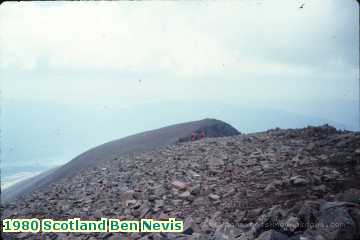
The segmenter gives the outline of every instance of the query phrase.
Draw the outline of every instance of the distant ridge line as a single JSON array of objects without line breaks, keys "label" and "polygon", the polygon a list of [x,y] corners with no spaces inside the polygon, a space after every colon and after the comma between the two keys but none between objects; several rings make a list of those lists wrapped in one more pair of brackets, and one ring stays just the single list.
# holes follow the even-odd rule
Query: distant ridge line
[{"label": "distant ridge line", "polygon": [[174,144],[181,142],[191,141],[191,133],[204,131],[207,137],[220,137],[231,136],[240,134],[240,132],[229,124],[217,119],[206,118],[201,120],[175,124],[157,129],[143,132],[108,142],[90,149],[77,156],[69,162],[55,169],[53,169],[29,179],[20,182],[4,190],[1,197],[2,202],[5,203],[37,190],[44,189],[66,177],[73,177],[81,170],[86,169],[104,161],[113,159],[120,155],[142,151],[150,150],[159,147]]}]

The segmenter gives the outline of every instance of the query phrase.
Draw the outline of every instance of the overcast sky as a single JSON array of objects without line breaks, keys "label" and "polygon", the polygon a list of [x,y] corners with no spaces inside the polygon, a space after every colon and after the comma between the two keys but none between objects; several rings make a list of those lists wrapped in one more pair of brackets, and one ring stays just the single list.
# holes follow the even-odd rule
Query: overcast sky
[{"label": "overcast sky", "polygon": [[[137,104],[165,101],[206,101],[267,104],[290,111],[306,113],[309,106],[327,102],[347,102],[357,112],[358,90],[358,57],[359,41],[358,8],[355,0],[315,0],[245,1],[202,1],[78,2],[33,2],[29,3],[5,2],[0,7],[0,64],[3,99],[30,102],[42,101],[76,105],[117,103],[127,107]],[[332,115],[338,115],[335,108]],[[302,3],[306,3],[303,8],[299,8]]]},{"label": "overcast sky", "polygon": [[339,128],[360,130],[359,117],[359,12],[356,0],[263,0],[240,0],[236,1],[189,1],[39,2],[6,2],[0,5],[0,70],[1,92],[1,158],[2,176],[17,174],[23,171],[38,171],[67,162],[77,155],[94,146],[135,133],[176,123],[210,117],[221,119],[231,124],[242,132],[264,131],[273,127],[292,128],[329,123]]}]

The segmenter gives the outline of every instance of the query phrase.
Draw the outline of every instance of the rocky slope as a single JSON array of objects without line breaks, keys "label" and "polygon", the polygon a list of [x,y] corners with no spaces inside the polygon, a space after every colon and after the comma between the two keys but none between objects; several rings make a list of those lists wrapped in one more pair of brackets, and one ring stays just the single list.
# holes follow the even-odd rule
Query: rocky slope
[{"label": "rocky slope", "polygon": [[84,170],[99,164],[99,162],[110,160],[117,156],[124,154],[144,151],[167,145],[191,140],[192,133],[206,132],[208,137],[213,137],[230,136],[240,134],[237,130],[230,125],[220,120],[206,118],[202,120],[183,123],[172,125],[158,129],[144,132],[106,143],[91,149],[83,153],[64,165],[28,180],[19,183],[5,190],[2,194],[1,198],[2,202],[11,201],[20,196],[28,194],[35,190],[45,189],[50,185],[57,182],[66,177],[72,177],[78,174],[79,170]]},{"label": "rocky slope", "polygon": [[[14,203],[5,205],[3,209],[3,217],[13,218],[28,217],[63,219],[78,217],[85,219],[97,219],[101,217],[128,219],[150,218],[163,219],[174,217],[185,221],[184,234],[166,233],[137,233],[127,234],[132,239],[212,239],[219,240],[232,239],[285,240],[289,239],[314,240],[360,239],[360,133],[341,132],[327,125],[320,127],[310,127],[303,129],[288,130],[276,129],[261,133],[239,135],[228,137],[210,138],[193,142],[179,143],[144,152],[117,156],[89,169],[82,170],[77,175],[66,178],[45,190],[35,192]],[[65,239],[70,236],[79,239],[118,239],[126,234],[103,233],[79,234],[52,233],[43,235],[44,239]],[[5,239],[23,238],[30,239],[38,239],[40,234],[21,233],[19,234],[2,234]]]}]

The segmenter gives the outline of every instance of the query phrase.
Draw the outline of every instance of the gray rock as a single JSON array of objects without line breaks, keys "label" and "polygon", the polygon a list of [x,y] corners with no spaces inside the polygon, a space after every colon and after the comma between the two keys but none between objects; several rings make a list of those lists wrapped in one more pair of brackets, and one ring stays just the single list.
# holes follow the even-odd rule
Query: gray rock
[{"label": "gray rock", "polygon": [[191,195],[189,191],[186,191],[182,193],[178,196],[183,199],[188,199]]},{"label": "gray rock", "polygon": [[241,231],[241,230],[226,222],[225,222],[218,227],[215,232],[214,237],[215,240],[235,240],[237,236],[240,236],[242,232]]},{"label": "gray rock", "polygon": [[210,198],[210,199],[215,201],[220,199],[220,196],[212,193],[211,195],[210,193],[208,197]]},{"label": "gray rock", "polygon": [[194,233],[186,239],[191,240],[208,240],[208,236],[204,234],[196,233]]},{"label": "gray rock", "polygon": [[356,239],[360,239],[360,209],[358,208],[350,208],[349,211],[349,213],[355,222],[356,224],[356,228],[357,230],[356,235]]},{"label": "gray rock", "polygon": [[259,235],[256,239],[257,240],[289,240],[288,236],[278,232],[274,230],[270,230],[265,232],[264,232]]},{"label": "gray rock", "polygon": [[176,188],[180,190],[183,190],[187,188],[188,187],[187,183],[181,181],[175,180],[170,183]]},{"label": "gray rock", "polygon": [[303,186],[309,183],[310,182],[306,179],[302,177],[298,176],[295,176],[290,178],[290,183],[295,186]]},{"label": "gray rock", "polygon": [[326,201],[322,203],[320,207],[320,211],[324,211],[331,208],[340,207],[360,207],[358,204],[356,204],[349,202],[328,202]]},{"label": "gray rock", "polygon": [[301,206],[301,207],[297,215],[298,217],[302,219],[303,223],[308,226],[309,226],[315,223],[315,221],[318,217],[320,214],[319,210],[320,208],[320,203],[313,201],[305,201]]},{"label": "gray rock", "polygon": [[337,194],[336,198],[338,201],[351,202],[357,203],[360,204],[360,190],[352,188],[347,190],[342,193]]},{"label": "gray rock", "polygon": [[[114,161],[104,162],[99,166],[79,172],[75,177],[28,196],[14,205],[5,206],[3,210],[4,216],[8,218],[27,217],[66,219],[72,217],[90,218],[101,217],[129,219],[151,218],[164,220],[173,217],[184,221],[185,234],[173,233],[130,234],[130,239],[212,239],[222,239],[253,240],[257,237],[271,239],[277,236],[293,240],[307,240],[360,239],[359,235],[360,223],[359,190],[351,189],[335,196],[336,190],[343,185],[357,186],[356,171],[360,172],[360,166],[348,165],[347,159],[356,159],[359,146],[360,134],[335,132],[330,137],[327,128],[310,127],[305,129],[276,130],[268,132],[210,139],[167,146],[154,150],[113,157]],[[88,235],[76,233],[63,236],[59,233],[54,233],[57,239],[70,238],[80,239],[85,238],[94,239],[104,237],[98,233]],[[335,160],[343,163],[335,167],[327,164]],[[338,224],[339,228],[323,227],[325,223],[331,226]],[[346,144],[335,145],[346,138]],[[114,238],[123,235],[114,233]],[[4,239],[11,239],[8,234]]]},{"label": "gray rock", "polygon": [[312,190],[318,192],[326,192],[326,185],[322,184],[320,185],[311,187]]},{"label": "gray rock", "polygon": [[276,191],[276,185],[272,182],[273,183],[269,183],[264,190],[266,192],[271,192]]},{"label": "gray rock", "polygon": [[326,240],[328,239],[324,239],[326,238],[318,232],[313,230],[307,230],[300,236],[300,240]]},{"label": "gray rock", "polygon": [[286,228],[285,230],[287,230],[291,232],[294,232],[300,225],[300,219],[296,217],[292,216],[291,216],[286,220],[285,224]]},{"label": "gray rock", "polygon": [[356,223],[354,222],[347,209],[343,207],[332,207],[322,211],[315,229],[328,240],[353,240],[357,234],[356,227]]}]

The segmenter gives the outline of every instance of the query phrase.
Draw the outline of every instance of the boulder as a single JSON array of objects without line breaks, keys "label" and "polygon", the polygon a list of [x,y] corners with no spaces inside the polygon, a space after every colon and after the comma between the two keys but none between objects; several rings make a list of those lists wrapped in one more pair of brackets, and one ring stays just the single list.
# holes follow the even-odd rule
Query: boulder
[{"label": "boulder", "polygon": [[208,197],[212,200],[216,201],[220,199],[220,196],[216,194],[211,193],[211,195],[210,193]]},{"label": "boulder", "polygon": [[175,180],[173,181],[172,181],[171,185],[173,186],[177,189],[182,190],[186,189],[188,187],[187,183],[181,181]]},{"label": "boulder", "polygon": [[274,230],[269,230],[264,232],[257,237],[256,240],[289,240],[288,236],[279,232],[278,232]]},{"label": "boulder", "polygon": [[352,188],[347,190],[342,193],[337,194],[336,198],[338,201],[351,202],[357,203],[360,204],[360,190]]},{"label": "boulder", "polygon": [[300,219],[297,217],[291,216],[286,220],[285,225],[285,229],[286,231],[295,232],[295,230],[299,228],[300,224]]},{"label": "boulder", "polygon": [[321,211],[321,215],[319,217],[318,222],[316,225],[316,230],[328,240],[355,240],[355,237],[357,234],[356,224],[345,207],[332,207],[330,208],[326,208],[325,210]]},{"label": "boulder", "polygon": [[214,240],[235,240],[236,238],[237,237],[241,235],[242,231],[234,226],[227,222],[221,224],[216,230],[214,234]]},{"label": "boulder", "polygon": [[306,179],[300,176],[295,176],[290,178],[290,183],[295,186],[303,186],[309,183],[310,182]]}]

